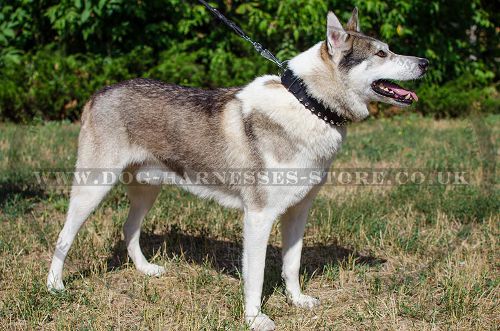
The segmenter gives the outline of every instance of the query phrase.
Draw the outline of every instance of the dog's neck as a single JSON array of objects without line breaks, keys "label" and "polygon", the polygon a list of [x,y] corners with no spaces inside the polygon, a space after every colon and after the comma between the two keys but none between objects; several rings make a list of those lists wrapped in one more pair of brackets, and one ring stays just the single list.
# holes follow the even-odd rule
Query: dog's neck
[{"label": "dog's neck", "polygon": [[331,58],[324,41],[317,44],[306,51],[299,54],[289,61],[288,66],[292,71],[304,81],[313,97],[319,100],[329,108],[334,109],[340,115],[352,121],[360,121],[369,115],[366,103],[362,101],[357,93],[349,89],[346,81],[342,81],[341,75]]}]

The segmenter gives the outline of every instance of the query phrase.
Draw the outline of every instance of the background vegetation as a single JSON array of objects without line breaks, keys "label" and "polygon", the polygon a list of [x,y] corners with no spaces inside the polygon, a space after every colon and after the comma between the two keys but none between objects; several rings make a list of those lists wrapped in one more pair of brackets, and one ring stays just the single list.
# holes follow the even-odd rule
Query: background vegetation
[{"label": "background vegetation", "polygon": [[[250,46],[231,32],[195,1],[167,0],[130,1],[122,0],[11,0],[0,0],[0,119],[24,122],[52,119],[77,119],[85,100],[97,89],[117,81],[134,77],[150,77],[185,85],[211,87],[244,84],[257,75],[276,72],[274,65],[256,55]],[[269,1],[238,1],[227,0],[210,2],[236,22],[250,35],[276,53],[280,59],[287,59],[325,37],[325,15],[330,8],[346,22],[354,5],[360,9],[362,30],[369,35],[377,36],[389,43],[395,51],[430,58],[433,68],[418,90],[422,101],[417,104],[417,111],[439,117],[464,115],[474,108],[487,112],[498,112],[499,105],[497,88],[498,60],[499,14],[494,1],[469,0],[433,1],[412,0],[324,1],[319,0]]]},{"label": "background vegetation", "polygon": [[[141,275],[128,260],[121,230],[129,208],[123,185],[115,188],[82,228],[67,259],[64,280],[68,290],[55,296],[46,292],[45,281],[57,236],[64,222],[71,187],[38,184],[33,171],[45,169],[74,169],[79,124],[70,122],[77,119],[84,103],[95,90],[117,81],[140,76],[193,86],[213,87],[245,84],[257,75],[277,72],[276,67],[259,56],[194,0],[33,0],[0,0],[0,329],[113,329],[244,330],[241,271],[241,213],[197,198],[175,187],[165,187],[143,226],[141,244],[148,259],[166,267],[166,275],[158,279]],[[330,8],[346,22],[354,5],[360,9],[362,31],[387,41],[396,52],[430,58],[433,70],[416,85],[421,100],[414,108],[423,114],[372,119],[350,126],[348,140],[333,165],[337,168],[364,169],[390,169],[465,170],[470,176],[470,185],[325,186],[315,201],[307,224],[301,278],[305,292],[320,298],[323,304],[312,312],[287,306],[280,274],[280,227],[275,225],[269,244],[263,309],[285,330],[360,329],[429,330],[495,330],[500,325],[499,226],[498,156],[500,127],[498,83],[500,17],[494,1],[347,0],[240,1],[210,1],[252,36],[284,60],[324,38],[326,13]],[[460,117],[435,121],[432,117]]]}]

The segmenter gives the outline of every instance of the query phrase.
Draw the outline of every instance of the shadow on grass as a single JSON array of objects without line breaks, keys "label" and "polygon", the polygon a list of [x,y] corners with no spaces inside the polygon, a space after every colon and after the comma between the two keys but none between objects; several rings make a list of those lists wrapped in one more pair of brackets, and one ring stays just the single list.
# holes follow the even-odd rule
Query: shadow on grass
[{"label": "shadow on grass", "polygon": [[[200,265],[206,265],[219,272],[239,279],[241,272],[241,264],[242,244],[234,242],[214,239],[204,235],[192,235],[181,233],[174,228],[161,235],[149,233],[141,233],[141,247],[146,258],[150,261],[153,256],[158,253],[169,258],[179,258],[183,261]],[[352,250],[332,244],[330,245],[323,245],[307,246],[303,248],[302,261],[302,267],[308,279],[314,274],[321,275],[326,264],[334,265],[342,263],[350,259],[356,259],[356,264],[371,266],[377,266],[387,261],[377,257],[361,255]],[[281,248],[273,245],[268,245],[266,261],[265,282],[263,293],[264,298],[269,297],[275,289],[282,284],[281,275]],[[112,253],[107,262],[107,271],[121,270],[128,261],[126,248],[123,240],[118,240],[115,245]],[[68,283],[90,274],[90,269],[67,278]]]},{"label": "shadow on grass", "polygon": [[16,206],[15,210],[20,208],[19,203],[24,204],[28,205],[24,207],[32,206],[35,201],[39,201],[45,199],[47,195],[46,191],[38,185],[34,185],[30,182],[19,180],[20,181],[10,180],[6,181],[0,181],[0,208],[3,210],[7,209],[11,205]]}]

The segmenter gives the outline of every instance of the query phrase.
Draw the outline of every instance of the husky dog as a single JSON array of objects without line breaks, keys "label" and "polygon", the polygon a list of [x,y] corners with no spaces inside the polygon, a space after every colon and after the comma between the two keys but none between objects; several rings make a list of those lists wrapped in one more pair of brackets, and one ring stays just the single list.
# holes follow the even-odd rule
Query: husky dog
[{"label": "husky dog", "polygon": [[[309,169],[329,169],[346,136],[346,127],[327,123],[308,109],[283,85],[278,76],[266,75],[256,79],[244,87],[209,90],[176,86],[149,79],[134,79],[104,88],[89,100],[83,111],[76,169],[115,169],[137,173],[146,168],[175,173],[181,186],[202,197],[214,199],[225,206],[241,208],[244,212],[242,272],[244,281],[245,320],[253,330],[274,330],[275,323],[261,311],[261,294],[263,285],[266,248],[271,229],[276,219],[281,218],[283,274],[289,301],[300,307],[311,308],[320,303],[316,298],[303,294],[299,282],[299,272],[303,235],[308,212],[322,182],[300,185],[267,185],[257,182],[252,185],[231,185],[221,182],[217,185],[182,185],[182,181],[204,169],[253,169],[257,170],[298,168]],[[344,29],[334,13],[328,12],[326,39],[290,60],[287,68],[307,86],[307,94],[341,117],[353,122],[362,120],[369,115],[367,103],[377,101],[405,107],[418,99],[416,94],[387,80],[410,80],[422,77],[429,66],[426,59],[394,54],[386,43],[360,34],[356,8]],[[89,215],[106,195],[112,185],[73,185],[66,221],[57,242],[47,281],[48,289],[63,290],[63,264],[75,236]],[[149,263],[142,253],[139,242],[141,223],[160,191],[159,183],[140,184],[135,182],[126,186],[131,208],[123,229],[128,253],[138,270],[148,275],[159,276],[165,272],[164,267]]]}]

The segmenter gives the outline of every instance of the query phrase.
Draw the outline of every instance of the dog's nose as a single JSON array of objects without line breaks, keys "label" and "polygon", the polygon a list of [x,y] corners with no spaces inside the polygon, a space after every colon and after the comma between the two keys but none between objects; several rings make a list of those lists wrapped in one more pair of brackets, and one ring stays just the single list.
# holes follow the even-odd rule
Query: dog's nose
[{"label": "dog's nose", "polygon": [[429,61],[427,59],[423,58],[422,57],[419,61],[418,66],[423,70],[421,71],[426,72],[428,68],[429,64]]}]

